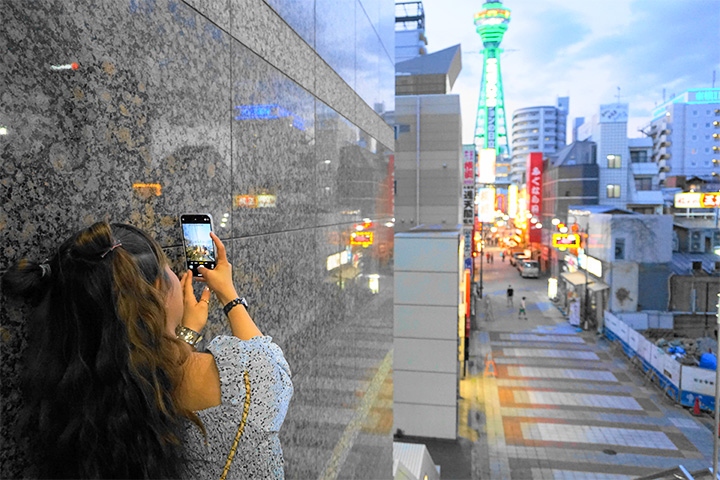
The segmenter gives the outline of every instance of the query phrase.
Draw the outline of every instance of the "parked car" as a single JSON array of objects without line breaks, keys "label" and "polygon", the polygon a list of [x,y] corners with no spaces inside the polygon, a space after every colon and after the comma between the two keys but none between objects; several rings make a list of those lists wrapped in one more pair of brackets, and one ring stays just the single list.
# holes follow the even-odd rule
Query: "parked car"
[{"label": "parked car", "polygon": [[521,271],[522,263],[523,261],[527,260],[531,260],[531,257],[528,256],[523,254],[524,255],[521,255],[516,258],[515,267],[518,271]]},{"label": "parked car", "polygon": [[539,262],[535,260],[523,259],[519,262],[520,264],[520,275],[525,278],[529,277],[532,278],[539,278],[540,270],[539,266]]},{"label": "parked car", "polygon": [[514,266],[517,266],[517,260],[519,257],[523,257],[525,256],[524,252],[520,251],[521,252],[514,252],[510,255],[509,260],[510,264]]}]

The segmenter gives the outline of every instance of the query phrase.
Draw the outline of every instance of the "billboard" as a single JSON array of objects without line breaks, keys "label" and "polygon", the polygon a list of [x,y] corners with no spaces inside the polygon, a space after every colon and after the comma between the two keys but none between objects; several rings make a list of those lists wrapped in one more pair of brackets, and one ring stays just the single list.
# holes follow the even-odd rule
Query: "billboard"
[{"label": "billboard", "polygon": [[[539,219],[542,211],[542,182],[543,154],[540,152],[532,152],[528,155],[527,168],[527,189],[526,198],[528,211],[535,217]],[[541,229],[535,228],[533,224],[528,231],[529,235],[529,242],[534,243],[541,243]]]},{"label": "billboard", "polygon": [[518,208],[518,189],[517,185],[510,185],[508,189],[508,208],[507,213],[510,218],[514,218],[517,216]]},{"label": "billboard", "polygon": [[614,104],[610,104],[600,105],[600,116],[599,123],[622,123],[628,121],[628,103],[616,103]]},{"label": "billboard", "polygon": [[463,185],[474,185],[475,179],[475,172],[474,172],[476,156],[475,149],[475,145],[463,145],[464,176]]},{"label": "billboard", "polygon": [[482,149],[479,151],[478,166],[478,183],[485,184],[495,184],[495,171],[496,153],[495,149]]},{"label": "billboard", "polygon": [[474,226],[475,209],[474,186],[470,185],[463,185],[463,225],[470,226]]},{"label": "billboard", "polygon": [[495,189],[492,187],[483,187],[478,190],[478,218],[480,222],[488,223],[489,222],[494,222],[495,218]]},{"label": "billboard", "polygon": [[567,248],[580,248],[580,240],[579,235],[575,234],[571,234],[555,233],[552,238],[552,243],[553,247],[560,248],[562,247]]},{"label": "billboard", "polygon": [[679,193],[674,196],[674,204],[675,208],[713,208],[720,207],[720,192],[710,192],[706,193],[692,192],[687,193]]}]

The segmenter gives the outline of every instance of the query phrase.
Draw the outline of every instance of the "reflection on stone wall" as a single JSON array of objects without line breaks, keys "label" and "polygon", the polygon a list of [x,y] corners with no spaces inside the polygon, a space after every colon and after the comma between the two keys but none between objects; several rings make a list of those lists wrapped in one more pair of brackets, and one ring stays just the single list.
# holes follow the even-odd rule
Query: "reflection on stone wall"
[{"label": "reflection on stone wall", "polygon": [[[392,233],[392,148],[365,133],[378,130],[378,118],[348,118],[336,112],[360,111],[323,103],[335,86],[316,77],[316,91],[300,85],[229,34],[235,0],[216,2],[190,1],[193,7],[171,0],[102,1],[91,8],[72,2],[48,1],[29,9],[21,2],[10,2],[3,9],[5,55],[0,60],[0,126],[8,130],[0,139],[0,246],[0,274],[20,258],[42,259],[73,231],[102,219],[130,223],[150,231],[164,247],[178,270],[182,265],[181,237],[177,222],[180,212],[211,212],[216,230],[227,246],[239,289],[251,301],[251,313],[264,333],[272,336],[283,347],[294,374],[295,394],[282,434],[288,478],[313,478],[339,470],[343,478],[384,478],[391,472]],[[0,455],[3,478],[22,477],[26,465],[12,434],[21,399],[17,387],[18,361],[24,346],[24,307],[4,296],[0,304]],[[229,332],[216,302],[206,336]],[[352,245],[352,233],[372,231],[373,245]],[[76,63],[78,68],[51,68]]]}]

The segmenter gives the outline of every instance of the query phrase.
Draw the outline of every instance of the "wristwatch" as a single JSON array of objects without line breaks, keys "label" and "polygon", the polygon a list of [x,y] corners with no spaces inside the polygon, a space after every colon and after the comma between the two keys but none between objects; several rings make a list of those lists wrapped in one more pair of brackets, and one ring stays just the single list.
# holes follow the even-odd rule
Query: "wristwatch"
[{"label": "wristwatch", "polygon": [[201,334],[181,325],[176,327],[176,332],[177,338],[184,341],[190,345],[194,347],[201,341],[203,337]]},{"label": "wristwatch", "polygon": [[244,297],[241,298],[239,297],[230,302],[224,306],[223,310],[227,317],[227,315],[229,315],[230,310],[236,306],[240,304],[242,304],[247,310],[248,306],[248,303]]}]

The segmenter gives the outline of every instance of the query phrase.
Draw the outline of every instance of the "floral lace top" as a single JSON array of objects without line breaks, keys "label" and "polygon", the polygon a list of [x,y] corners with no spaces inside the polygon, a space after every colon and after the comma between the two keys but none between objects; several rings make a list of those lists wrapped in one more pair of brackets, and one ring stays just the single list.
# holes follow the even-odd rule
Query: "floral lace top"
[{"label": "floral lace top", "polygon": [[197,426],[189,422],[186,430],[187,466],[187,478],[202,480],[219,479],[222,473],[242,419],[246,395],[244,376],[246,369],[249,374],[251,397],[247,421],[226,479],[284,479],[283,458],[278,432],[285,418],[293,390],[290,369],[279,346],[275,344],[270,336],[258,336],[246,341],[233,336],[218,336],[211,341],[207,349],[214,357],[219,371],[221,386],[221,405],[196,412],[207,430],[207,441]]}]

